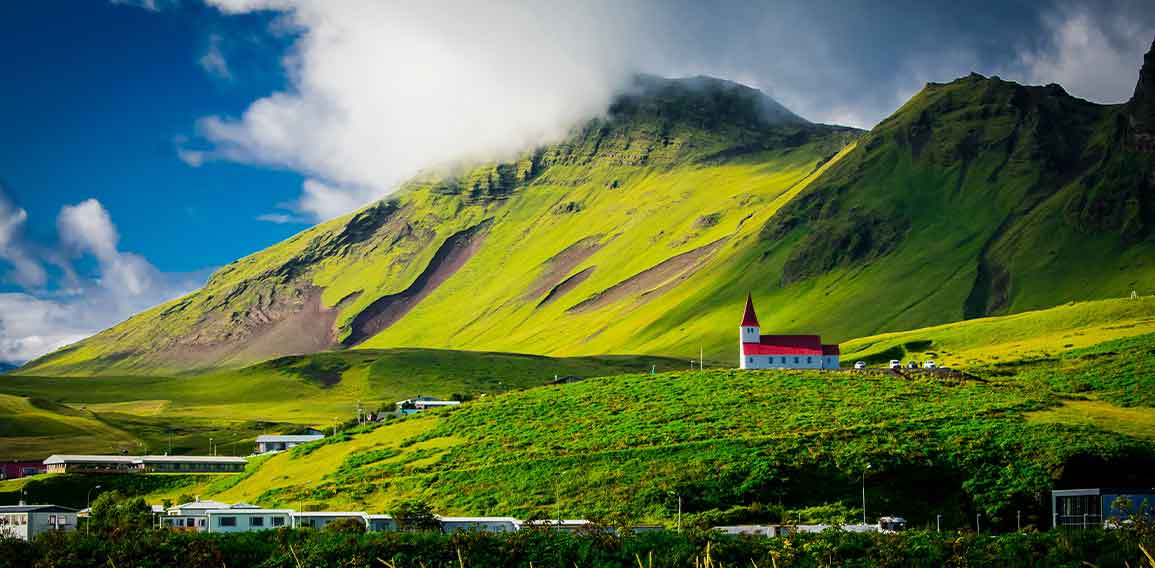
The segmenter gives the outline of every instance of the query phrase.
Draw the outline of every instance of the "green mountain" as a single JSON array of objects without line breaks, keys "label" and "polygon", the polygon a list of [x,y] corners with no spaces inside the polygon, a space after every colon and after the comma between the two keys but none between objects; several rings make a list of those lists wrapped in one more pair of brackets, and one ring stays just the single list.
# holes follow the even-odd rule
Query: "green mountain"
[{"label": "green mountain", "polygon": [[1123,296],[1152,282],[1153,239],[1155,63],[1149,53],[1133,100],[1123,105],[1097,105],[1070,96],[1056,85],[1033,87],[976,75],[927,87],[870,132],[808,123],[753,89],[710,78],[671,80],[643,77],[600,118],[589,121],[563,141],[508,161],[465,170],[428,171],[385,200],[219,269],[202,290],[134,317],[105,332],[29,364],[19,372],[29,374],[157,374],[247,364],[283,355],[338,349],[425,347],[571,355],[622,353],[692,354],[723,362],[733,359],[735,323],[744,293],[753,290],[765,330],[819,332],[833,341],[1089,299]]}]

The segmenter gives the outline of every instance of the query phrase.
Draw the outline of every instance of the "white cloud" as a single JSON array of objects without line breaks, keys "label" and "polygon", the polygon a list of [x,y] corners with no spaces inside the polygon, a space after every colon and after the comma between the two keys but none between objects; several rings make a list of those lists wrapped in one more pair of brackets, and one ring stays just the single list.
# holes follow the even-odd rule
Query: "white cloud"
[{"label": "white cloud", "polygon": [[[298,209],[323,219],[347,212],[390,192],[397,183],[425,168],[450,160],[473,161],[507,156],[532,145],[560,138],[574,123],[602,112],[636,67],[634,54],[650,53],[640,48],[623,50],[641,18],[640,7],[606,2],[469,3],[402,3],[355,0],[336,2],[318,0],[208,0],[223,11],[232,13],[279,8],[302,32],[286,63],[293,88],[257,100],[237,119],[215,116],[200,121],[198,129],[216,147],[207,157],[288,167],[314,178],[304,186]],[[193,155],[194,163],[207,156]]]},{"label": "white cloud", "polygon": [[311,222],[311,219],[287,213],[266,213],[257,216],[255,220],[277,224],[307,224]]},{"label": "white cloud", "polygon": [[1151,42],[1152,33],[1150,28],[1122,13],[1093,15],[1087,8],[1069,7],[1062,11],[1047,15],[1044,20],[1049,39],[1044,47],[1019,49],[1017,65],[1008,74],[1031,84],[1058,83],[1073,95],[1102,103],[1114,103],[1127,101],[1136,83],[1143,56]]},{"label": "white cloud", "polygon": [[5,261],[12,267],[7,276],[12,282],[23,287],[39,287],[45,285],[47,274],[41,263],[34,259],[33,253],[25,242],[23,234],[27,218],[26,211],[13,205],[0,190],[0,260]]},{"label": "white cloud", "polygon": [[[33,246],[20,240],[18,231],[27,218],[27,214],[13,206],[0,191],[0,258],[13,266],[17,273],[39,274],[37,278],[25,278],[24,292],[0,293],[0,359],[21,362],[37,357],[118,323],[133,314],[193,290],[203,282],[202,275],[181,275],[163,274],[140,255],[119,250],[119,234],[108,212],[99,201],[92,199],[62,207],[57,219],[60,250]],[[70,260],[89,255],[97,260],[97,273],[88,279],[76,277]],[[46,290],[45,263],[61,268],[66,289]]]},{"label": "white cloud", "polygon": [[223,37],[217,34],[212,34],[209,38],[209,42],[208,47],[205,53],[198,61],[199,65],[210,75],[218,79],[227,80],[232,78],[230,68],[221,48]]}]

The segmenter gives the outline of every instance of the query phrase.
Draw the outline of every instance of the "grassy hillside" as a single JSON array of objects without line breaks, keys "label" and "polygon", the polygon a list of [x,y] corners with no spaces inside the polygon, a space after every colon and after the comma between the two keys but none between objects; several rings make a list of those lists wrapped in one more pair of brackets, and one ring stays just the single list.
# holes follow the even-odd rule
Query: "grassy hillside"
[{"label": "grassy hillside", "polygon": [[[1017,368],[983,368],[971,376],[916,373],[897,375],[881,372],[715,371],[605,377],[570,385],[533,389],[475,401],[451,411],[426,414],[375,429],[355,430],[335,439],[274,457],[229,489],[215,493],[217,498],[287,506],[318,505],[384,511],[404,499],[423,498],[444,513],[543,516],[582,517],[671,521],[679,493],[691,518],[707,522],[852,519],[860,515],[860,483],[865,470],[869,515],[901,514],[921,525],[944,513],[949,523],[964,525],[977,511],[994,524],[1012,523],[1017,509],[1032,523],[1048,523],[1046,491],[1055,486],[1152,483],[1155,460],[1152,399],[1125,400],[1121,393],[1154,393],[1155,335],[1144,335],[1069,353],[1059,358],[1019,362]],[[1071,419],[1072,408],[1099,407],[1084,419]],[[1124,385],[1120,374],[1099,374],[1100,369],[1123,369],[1132,382]]]},{"label": "grassy hillside", "polygon": [[1052,357],[1069,350],[1127,337],[1155,333],[1155,295],[1134,300],[1124,299],[1072,303],[1044,310],[1035,310],[1007,316],[991,317],[855,339],[842,344],[843,361],[847,366],[858,360],[874,365],[885,364],[889,359],[916,360],[934,359],[943,366],[972,368],[999,362]]},{"label": "grassy hillside", "polygon": [[753,90],[716,80],[642,80],[637,91],[618,100],[606,117],[589,122],[560,143],[527,153],[518,160],[461,171],[429,172],[406,185],[396,196],[345,218],[326,223],[218,271],[204,289],[29,365],[22,374],[171,374],[209,366],[235,367],[280,355],[345,348],[372,349],[415,346],[550,354],[649,353],[693,354],[704,348],[709,359],[728,360],[742,296],[753,290],[768,330],[817,332],[837,340],[1088,300],[1127,296],[1134,288],[1148,294],[1155,279],[1155,204],[1148,189],[1155,162],[1144,141],[1145,90],[1127,105],[1101,106],[1071,97],[1057,86],[1034,87],[974,75],[946,84],[930,84],[865,137],[852,130],[808,124]]},{"label": "grassy hillside", "polygon": [[562,359],[516,354],[407,349],[379,351],[364,350],[281,358],[240,370],[196,376],[166,377],[107,377],[65,378],[10,376],[0,378],[0,459],[42,458],[51,453],[167,451],[170,445],[175,453],[208,452],[209,438],[214,437],[222,453],[248,453],[257,434],[311,427],[326,427],[353,419],[358,403],[368,412],[417,395],[476,397],[543,385],[558,375],[583,377],[684,368],[684,361],[649,357],[586,357]]}]

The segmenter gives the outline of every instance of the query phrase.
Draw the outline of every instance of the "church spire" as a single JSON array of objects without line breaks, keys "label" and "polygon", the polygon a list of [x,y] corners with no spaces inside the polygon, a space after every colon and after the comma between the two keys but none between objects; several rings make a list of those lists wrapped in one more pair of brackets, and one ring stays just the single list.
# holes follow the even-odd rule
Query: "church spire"
[{"label": "church spire", "polygon": [[742,327],[760,327],[750,294],[748,294],[742,321],[740,325]]}]

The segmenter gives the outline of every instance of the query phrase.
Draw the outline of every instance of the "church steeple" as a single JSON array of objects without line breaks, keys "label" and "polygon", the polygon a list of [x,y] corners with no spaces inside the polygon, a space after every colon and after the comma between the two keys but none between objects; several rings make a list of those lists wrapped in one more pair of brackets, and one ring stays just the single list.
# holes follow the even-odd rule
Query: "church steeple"
[{"label": "church steeple", "polygon": [[742,321],[740,325],[740,337],[741,343],[758,343],[760,340],[760,325],[754,307],[751,296],[748,294]]}]

